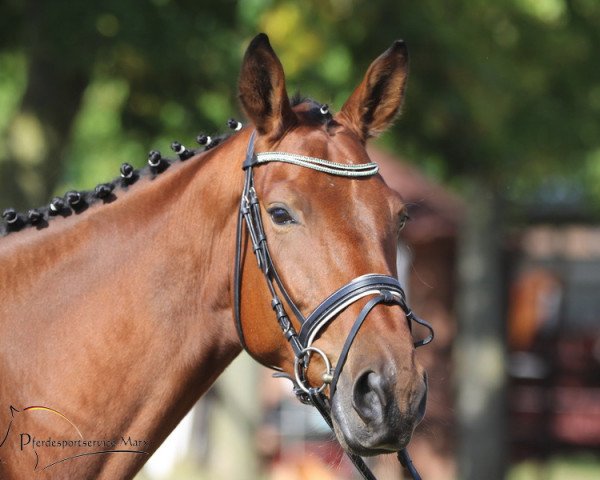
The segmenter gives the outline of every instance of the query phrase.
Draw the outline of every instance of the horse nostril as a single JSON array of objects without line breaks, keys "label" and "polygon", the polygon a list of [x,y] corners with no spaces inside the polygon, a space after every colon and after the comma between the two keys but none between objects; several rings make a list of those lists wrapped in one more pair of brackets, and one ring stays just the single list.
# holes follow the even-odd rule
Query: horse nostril
[{"label": "horse nostril", "polygon": [[365,371],[356,379],[353,389],[353,407],[362,420],[366,423],[368,423],[382,418],[383,411],[387,403],[386,387],[387,383],[385,379],[378,373],[371,371]]},{"label": "horse nostril", "polygon": [[423,418],[425,414],[428,392],[428,379],[427,374],[425,371],[423,374],[423,387],[420,400],[418,404],[417,411],[419,418],[419,420]]}]

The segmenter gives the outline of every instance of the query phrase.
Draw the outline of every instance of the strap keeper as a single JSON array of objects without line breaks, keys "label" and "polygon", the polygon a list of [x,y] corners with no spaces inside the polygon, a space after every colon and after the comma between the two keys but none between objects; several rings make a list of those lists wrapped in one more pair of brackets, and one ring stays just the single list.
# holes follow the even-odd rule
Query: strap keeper
[{"label": "strap keeper", "polygon": [[255,188],[251,188],[248,192],[248,202],[250,206],[254,206],[258,205],[258,198],[255,190],[253,189]]},{"label": "strap keeper", "polygon": [[279,320],[283,318],[287,318],[287,316],[283,306],[279,298],[280,297],[274,297],[272,301],[272,307],[276,314],[277,319]]},{"label": "strap keeper", "polygon": [[247,156],[242,165],[242,169],[245,170],[254,166],[258,164],[258,157],[254,154],[251,156]]},{"label": "strap keeper", "polygon": [[387,304],[394,303],[394,297],[391,291],[387,290],[383,290],[382,289],[381,294],[383,297],[383,303]]}]

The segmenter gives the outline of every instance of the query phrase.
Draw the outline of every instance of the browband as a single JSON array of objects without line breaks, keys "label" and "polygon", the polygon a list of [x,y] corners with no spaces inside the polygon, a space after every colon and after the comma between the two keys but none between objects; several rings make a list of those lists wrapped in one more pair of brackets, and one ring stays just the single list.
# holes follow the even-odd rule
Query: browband
[{"label": "browband", "polygon": [[265,163],[276,162],[286,163],[312,169],[320,172],[338,176],[351,177],[367,177],[372,176],[378,173],[379,168],[377,164],[372,162],[360,164],[350,164],[335,162],[314,157],[284,152],[260,152],[251,157],[247,158],[244,164],[244,168]]}]

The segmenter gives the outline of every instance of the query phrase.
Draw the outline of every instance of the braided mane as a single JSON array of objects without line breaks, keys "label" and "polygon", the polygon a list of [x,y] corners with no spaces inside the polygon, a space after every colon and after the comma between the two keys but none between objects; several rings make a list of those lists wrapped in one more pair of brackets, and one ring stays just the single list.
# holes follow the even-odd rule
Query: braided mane
[{"label": "braided mane", "polygon": [[[213,137],[203,134],[198,135],[196,140],[200,147],[190,150],[180,143],[176,141],[171,144],[171,149],[176,153],[178,158],[171,158],[163,157],[159,151],[153,150],[149,152],[147,163],[144,167],[137,169],[127,162],[121,165],[120,176],[110,181],[98,184],[93,190],[77,191],[68,191],[62,196],[56,196],[46,205],[23,212],[19,212],[12,208],[7,208],[2,211],[0,222],[0,237],[28,228],[34,227],[38,229],[46,228],[53,219],[60,216],[67,217],[76,214],[81,214],[91,206],[98,203],[110,203],[117,199],[115,192],[127,191],[129,186],[144,178],[152,179],[161,174],[175,163],[186,160],[197,154],[205,152],[217,146],[233,134],[225,133]],[[296,93],[291,99],[291,105],[296,106],[308,103],[312,115],[324,123],[330,122],[331,118],[327,106]],[[241,129],[242,124],[233,118],[227,122],[229,128],[234,132]]]}]

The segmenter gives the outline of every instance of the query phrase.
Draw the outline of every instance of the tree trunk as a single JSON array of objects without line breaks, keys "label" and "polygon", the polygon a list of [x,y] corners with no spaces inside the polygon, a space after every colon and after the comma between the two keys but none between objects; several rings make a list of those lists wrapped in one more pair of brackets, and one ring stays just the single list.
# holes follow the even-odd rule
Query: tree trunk
[{"label": "tree trunk", "polygon": [[467,194],[468,212],[461,232],[458,257],[458,280],[459,286],[458,319],[459,330],[455,347],[457,410],[459,433],[458,457],[459,461],[459,478],[467,480],[488,480],[503,479],[507,461],[505,390],[506,381],[505,366],[506,362],[500,256],[500,246],[502,234],[498,199],[491,188],[486,189],[483,185],[472,183]]},{"label": "tree trunk", "polygon": [[53,48],[57,27],[49,25],[47,8],[53,8],[53,2],[39,2],[34,0],[29,2],[26,37],[28,43],[25,48],[28,65],[27,86],[20,106],[3,135],[5,144],[4,155],[0,156],[0,209],[10,206],[20,209],[37,206],[48,201],[58,182],[63,168],[64,155],[74,120],[78,112],[83,95],[90,78],[90,67],[93,56],[89,48],[85,61],[75,62],[62,61],[62,56],[69,53]]}]

